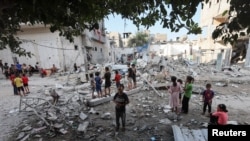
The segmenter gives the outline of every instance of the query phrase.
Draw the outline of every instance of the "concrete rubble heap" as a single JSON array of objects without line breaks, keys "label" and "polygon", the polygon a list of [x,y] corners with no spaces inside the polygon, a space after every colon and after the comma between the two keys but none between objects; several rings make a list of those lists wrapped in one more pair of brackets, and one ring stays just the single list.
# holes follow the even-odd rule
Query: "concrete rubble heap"
[{"label": "concrete rubble heap", "polygon": [[[221,70],[216,70],[214,64],[196,64],[183,59],[176,60],[172,60],[168,58],[162,58],[165,59],[164,63],[160,63],[161,60],[154,60],[145,64],[138,62],[137,68],[138,72],[137,77],[137,88],[127,92],[131,102],[127,107],[126,126],[126,132],[115,132],[115,121],[114,104],[111,102],[114,94],[116,91],[115,84],[112,84],[112,96],[108,97],[92,99],[90,89],[90,83],[83,83],[79,81],[78,74],[71,74],[69,79],[68,74],[57,74],[53,76],[56,79],[60,79],[61,84],[59,83],[54,86],[45,85],[34,95],[28,96],[21,99],[20,111],[28,113],[28,119],[23,121],[17,128],[15,132],[15,140],[19,141],[34,140],[52,140],[57,141],[76,140],[87,140],[91,141],[100,140],[123,140],[127,141],[132,140],[148,140],[153,138],[159,140],[173,140],[173,135],[171,125],[175,124],[192,128],[202,128],[207,125],[208,120],[207,117],[193,117],[189,119],[182,115],[177,115],[171,112],[169,104],[169,95],[166,91],[166,86],[171,84],[170,80],[170,76],[176,76],[184,81],[187,75],[191,75],[195,78],[195,82],[191,102],[194,105],[192,109],[193,112],[201,113],[202,106],[200,94],[205,88],[206,83],[212,83],[213,87],[237,87],[241,84],[249,84],[249,80],[247,76],[250,76],[250,71],[246,69],[236,66],[225,67]],[[227,97],[228,96],[219,89],[215,91],[217,100],[224,98],[229,99],[236,98],[241,100],[249,94],[245,92],[239,92],[233,96]],[[57,103],[53,104],[50,92],[51,88],[55,89],[60,97]],[[121,81],[126,84],[126,77]],[[66,77],[67,82],[61,80]],[[114,74],[112,72],[112,79]]]}]

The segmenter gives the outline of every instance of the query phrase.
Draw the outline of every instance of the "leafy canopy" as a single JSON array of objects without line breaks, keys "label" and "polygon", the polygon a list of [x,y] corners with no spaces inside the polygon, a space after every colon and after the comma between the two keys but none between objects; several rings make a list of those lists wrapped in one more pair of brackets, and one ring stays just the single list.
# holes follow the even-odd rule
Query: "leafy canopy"
[{"label": "leafy canopy", "polygon": [[230,3],[230,9],[225,11],[223,14],[227,14],[229,15],[227,21],[223,23],[216,27],[212,34],[212,38],[215,39],[221,37],[225,44],[226,43],[234,44],[239,38],[249,36],[250,32],[250,1],[248,0],[231,0]]},{"label": "leafy canopy", "polygon": [[[208,0],[57,0],[0,0],[0,50],[9,47],[12,52],[21,55],[31,55],[31,53],[27,52],[18,45],[22,42],[15,36],[16,33],[21,31],[20,23],[25,23],[30,25],[43,24],[49,27],[51,32],[59,31],[59,35],[66,37],[69,41],[73,42],[73,37],[78,35],[86,29],[92,30],[98,21],[102,20],[111,14],[117,14],[127,19],[132,20],[137,27],[143,26],[147,28],[154,25],[157,21],[161,22],[163,28],[169,28],[173,32],[178,32],[180,28],[185,28],[188,30],[188,34],[197,34],[201,33],[201,28],[199,28],[198,23],[194,22],[192,18],[196,12],[198,5],[202,2],[208,2]],[[230,13],[235,10],[237,14],[236,18],[231,18],[234,20],[229,20],[228,26],[229,30],[226,32],[218,26],[216,33],[213,37],[216,38],[222,35],[228,34],[239,31],[246,28],[247,33],[248,35],[250,30],[249,27],[249,15],[249,0],[231,0],[231,6],[228,12]],[[234,37],[236,40],[236,35],[227,37]]]},{"label": "leafy canopy", "polygon": [[143,32],[140,31],[136,33],[135,36],[134,36],[128,40],[128,47],[135,47],[142,46],[148,43],[149,37],[149,35]]}]

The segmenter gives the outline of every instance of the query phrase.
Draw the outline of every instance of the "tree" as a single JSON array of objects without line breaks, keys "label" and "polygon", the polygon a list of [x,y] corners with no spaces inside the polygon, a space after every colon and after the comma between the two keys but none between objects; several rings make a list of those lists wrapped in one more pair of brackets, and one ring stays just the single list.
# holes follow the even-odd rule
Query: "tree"
[{"label": "tree", "polygon": [[201,32],[201,30],[195,22],[191,19],[195,13],[198,5],[202,0],[145,0],[94,0],[63,0],[59,1],[43,0],[0,0],[0,50],[9,47],[12,52],[21,55],[31,55],[18,45],[22,42],[15,36],[16,33],[21,31],[20,23],[24,23],[29,25],[40,24],[44,24],[45,26],[49,26],[51,32],[59,31],[60,36],[63,36],[73,42],[73,37],[78,35],[86,29],[92,30],[96,24],[94,24],[111,14],[120,14],[124,18],[131,20],[139,29],[139,26],[144,26],[147,28],[155,24],[156,21],[161,21],[164,28],[169,28],[174,32],[178,32],[180,28],[186,28],[190,31],[188,32],[196,34]]},{"label": "tree", "polygon": [[231,0],[230,3],[230,8],[223,13],[223,15],[227,14],[229,15],[227,21],[222,23],[216,27],[212,34],[212,38],[215,39],[221,37],[224,42],[225,43],[229,43],[233,45],[237,41],[239,37],[244,37],[249,36],[250,32],[250,1],[248,0]]},{"label": "tree", "polygon": [[134,36],[128,40],[128,47],[142,46],[148,43],[149,37],[149,35],[143,32],[138,32],[134,35],[136,36]]}]

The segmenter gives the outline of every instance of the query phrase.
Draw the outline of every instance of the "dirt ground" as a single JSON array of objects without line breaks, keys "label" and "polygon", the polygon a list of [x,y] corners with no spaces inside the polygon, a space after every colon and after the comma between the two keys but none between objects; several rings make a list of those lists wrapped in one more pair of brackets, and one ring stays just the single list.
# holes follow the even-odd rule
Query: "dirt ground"
[{"label": "dirt ground", "polygon": [[[90,114],[88,120],[90,123],[86,134],[80,134],[76,132],[74,125],[67,129],[68,133],[64,135],[60,134],[51,137],[48,130],[42,130],[39,135],[33,136],[28,139],[30,141],[76,141],[80,140],[107,141],[115,141],[119,140],[124,141],[148,141],[153,137],[157,138],[157,140],[168,141],[174,141],[171,125],[175,124],[181,126],[186,126],[192,128],[202,128],[203,123],[207,123],[210,118],[201,115],[202,110],[201,96],[197,94],[193,94],[190,103],[189,114],[182,114],[175,120],[174,114],[170,112],[166,113],[163,111],[163,107],[168,105],[169,96],[166,90],[159,90],[159,92],[163,94],[163,97],[158,96],[152,89],[148,90],[142,90],[139,92],[129,96],[130,103],[127,107],[126,124],[126,131],[116,133],[114,130],[115,124],[114,107],[114,103],[110,102],[94,107],[94,109],[100,114]],[[234,79],[224,87],[214,85],[224,79],[219,76],[215,76],[207,78],[200,75],[195,82],[196,86],[204,87],[208,80],[212,83],[212,87],[216,94],[212,104],[213,112],[216,108],[216,105],[222,103],[226,104],[229,112],[229,120],[236,121],[240,124],[246,124],[250,123],[250,110],[249,112],[250,104],[250,89],[248,80],[250,81],[249,77],[239,77]],[[0,121],[1,119],[0,128],[0,141],[11,141],[16,140],[17,137],[24,125],[34,125],[40,121],[32,112],[18,112],[20,97],[18,96],[14,96],[10,81],[5,79],[1,73],[0,76]],[[43,92],[46,87],[53,86],[57,83],[61,83],[62,79],[51,77],[41,78],[38,76],[32,76],[30,79],[30,87],[31,95],[36,95]],[[104,113],[110,113],[111,118],[107,119],[102,119],[100,115],[106,114]],[[172,122],[164,124],[160,122],[161,119],[165,119],[167,118]],[[86,107],[82,110],[87,113],[90,109]]]}]

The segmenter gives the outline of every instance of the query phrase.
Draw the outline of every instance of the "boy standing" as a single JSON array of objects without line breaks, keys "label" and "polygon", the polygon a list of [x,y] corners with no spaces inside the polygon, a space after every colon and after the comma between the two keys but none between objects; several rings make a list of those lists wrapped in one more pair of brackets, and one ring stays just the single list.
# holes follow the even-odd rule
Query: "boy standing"
[{"label": "boy standing", "polygon": [[105,73],[103,77],[105,80],[105,89],[104,93],[105,91],[105,96],[109,95],[110,96],[111,96],[110,92],[111,94],[111,88],[110,90],[111,84],[111,74],[108,67],[105,67]]},{"label": "boy standing", "polygon": [[112,80],[116,82],[116,87],[118,88],[120,84],[121,76],[118,71],[119,70],[115,70],[115,78]]},{"label": "boy standing", "polygon": [[94,94],[95,90],[96,83],[95,85],[95,80],[92,73],[90,75],[90,83],[92,92],[92,96],[93,100],[95,98]]},{"label": "boy standing", "polygon": [[98,94],[98,97],[101,98],[102,96],[102,89],[101,91],[102,80],[99,75],[101,74],[98,72],[95,73],[95,78],[96,90]]},{"label": "boy standing", "polygon": [[[19,74],[15,76],[17,77],[14,79],[14,84],[16,85],[17,89],[19,95],[24,96],[25,96],[25,92],[24,91],[22,77],[21,79]],[[21,93],[22,90],[23,93]]]},{"label": "boy standing", "polygon": [[206,111],[207,106],[208,107],[208,111],[210,115],[211,111],[212,100],[214,96],[214,91],[211,90],[211,84],[207,83],[209,84],[206,84],[206,90],[204,90],[202,94],[203,100],[203,111],[202,115],[204,115]]},{"label": "boy standing", "polygon": [[119,121],[121,117],[122,123],[122,130],[125,131],[125,127],[126,115],[126,106],[129,102],[129,100],[127,94],[123,92],[124,88],[124,85],[122,84],[120,84],[118,88],[118,92],[115,95],[113,99],[114,103],[116,104],[115,108],[116,118],[116,131],[118,131],[120,126],[120,122]]},{"label": "boy standing", "polygon": [[25,74],[23,74],[22,79],[25,93],[27,94],[30,93],[28,83],[29,79],[28,78]]}]

